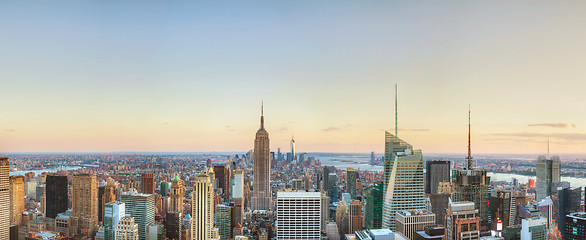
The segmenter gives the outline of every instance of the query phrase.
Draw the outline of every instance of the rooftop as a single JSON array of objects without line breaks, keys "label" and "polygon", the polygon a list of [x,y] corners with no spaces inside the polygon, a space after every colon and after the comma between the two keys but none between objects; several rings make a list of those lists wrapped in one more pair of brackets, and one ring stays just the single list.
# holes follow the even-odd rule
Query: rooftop
[{"label": "rooftop", "polygon": [[586,212],[573,212],[575,213],[571,213],[567,216],[574,218],[584,220],[586,220]]}]

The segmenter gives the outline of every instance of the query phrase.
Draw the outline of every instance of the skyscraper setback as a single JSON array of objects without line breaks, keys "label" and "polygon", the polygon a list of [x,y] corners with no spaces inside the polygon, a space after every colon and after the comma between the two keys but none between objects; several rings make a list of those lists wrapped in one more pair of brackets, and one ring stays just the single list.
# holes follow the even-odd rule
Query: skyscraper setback
[{"label": "skyscraper setback", "polygon": [[261,105],[261,122],[260,129],[257,131],[254,146],[253,181],[253,192],[251,200],[252,206],[252,210],[270,210],[271,206],[272,196],[270,184],[270,142],[268,133],[264,127],[264,119],[263,108]]}]

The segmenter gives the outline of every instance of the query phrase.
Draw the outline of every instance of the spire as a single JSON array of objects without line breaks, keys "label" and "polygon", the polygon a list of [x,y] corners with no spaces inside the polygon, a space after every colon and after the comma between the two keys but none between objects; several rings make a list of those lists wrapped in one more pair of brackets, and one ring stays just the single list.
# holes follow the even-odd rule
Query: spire
[{"label": "spire", "polygon": [[261,124],[260,129],[263,130],[264,130],[264,102],[261,101]]},{"label": "spire", "polygon": [[470,117],[471,113],[470,108],[470,104],[469,107],[469,119],[468,126],[469,124],[468,135],[468,154],[466,160],[467,158],[467,166],[469,170],[472,170],[473,168],[474,161],[471,155],[471,124]]},{"label": "spire", "polygon": [[398,137],[398,113],[397,109],[398,103],[398,96],[397,98],[398,93],[396,92],[398,92],[397,88],[398,88],[397,84],[395,84],[395,136]]}]

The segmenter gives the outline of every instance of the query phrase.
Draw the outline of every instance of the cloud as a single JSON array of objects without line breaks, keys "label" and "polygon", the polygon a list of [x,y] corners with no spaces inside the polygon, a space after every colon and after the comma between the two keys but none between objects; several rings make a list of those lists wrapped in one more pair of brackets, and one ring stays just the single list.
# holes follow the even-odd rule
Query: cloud
[{"label": "cloud", "polygon": [[290,129],[287,127],[283,127],[279,129],[278,132],[282,132],[287,131]]},{"label": "cloud", "polygon": [[225,128],[231,128],[231,126],[229,125],[225,125]]},{"label": "cloud", "polygon": [[543,127],[560,128],[568,128],[568,126],[575,128],[576,126],[575,124],[559,123],[538,123],[536,124],[528,124],[529,127]]},{"label": "cloud", "polygon": [[574,140],[582,141],[586,140],[586,133],[554,133],[548,134],[538,133],[524,132],[521,132],[517,133],[499,133],[491,134],[489,135],[496,136],[508,137],[529,138],[543,138],[543,139],[547,138],[547,137],[560,139],[568,141],[576,141]]},{"label": "cloud", "polygon": [[338,126],[331,126],[327,128],[321,130],[324,131],[338,131],[354,126],[351,124],[345,124],[347,125],[340,126],[336,127]]},{"label": "cloud", "polygon": [[168,125],[168,122],[162,122],[164,123],[160,123],[163,125]]},{"label": "cloud", "polygon": [[[399,128],[398,131],[413,131],[417,132],[428,131],[432,131],[429,129],[403,129]],[[394,129],[391,129],[391,131],[394,131]]]},{"label": "cloud", "polygon": [[15,132],[15,129],[4,129],[5,132]]}]

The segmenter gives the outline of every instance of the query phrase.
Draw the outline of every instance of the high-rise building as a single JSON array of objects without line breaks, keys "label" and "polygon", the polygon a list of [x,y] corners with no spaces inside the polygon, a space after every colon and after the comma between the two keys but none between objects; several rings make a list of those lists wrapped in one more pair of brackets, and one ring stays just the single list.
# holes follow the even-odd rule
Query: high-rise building
[{"label": "high-rise building", "polygon": [[10,239],[10,190],[9,167],[9,157],[0,157],[0,239]]},{"label": "high-rise building", "polygon": [[112,202],[104,204],[104,240],[115,240],[115,235],[118,224],[121,218],[125,216],[126,212],[125,211],[125,204],[120,202]]},{"label": "high-rise building", "polygon": [[371,159],[370,163],[371,165],[375,165],[376,164],[375,157],[375,153],[373,152],[371,152]]},{"label": "high-rise building", "polygon": [[565,234],[561,236],[563,236],[565,240],[581,240],[586,239],[586,212],[575,212],[570,214],[566,216]]},{"label": "high-rise building", "polygon": [[236,199],[242,199],[244,196],[244,182],[243,171],[241,170],[234,170],[233,173],[233,177],[231,180],[231,188],[232,188],[230,192],[231,193],[231,197],[229,198]]},{"label": "high-rise building", "polygon": [[[234,230],[236,226],[240,225],[240,228],[242,228],[243,218],[243,214],[242,203],[241,199],[237,199],[237,201],[236,202],[232,202],[228,205],[231,207],[231,217],[230,224],[231,224],[230,228],[233,229],[232,236],[233,237],[235,237],[234,232],[235,230]],[[240,235],[242,234],[241,232]]]},{"label": "high-rise building", "polygon": [[[536,191],[536,200],[540,201],[546,197],[552,195],[552,188],[552,184],[561,181],[560,175],[561,171],[561,164],[559,156],[551,156],[553,157],[545,156],[538,156],[536,169],[537,168]],[[555,194],[555,189],[553,191]]]},{"label": "high-rise building", "polygon": [[355,234],[353,233],[362,229],[362,204],[359,200],[354,200],[350,202],[349,207],[349,234]]},{"label": "high-rise building", "polygon": [[434,194],[438,193],[439,183],[445,181],[450,182],[451,178],[450,161],[426,161],[426,183],[425,194]]},{"label": "high-rise building", "polygon": [[138,226],[139,240],[146,240],[146,230],[149,225],[155,224],[155,195],[151,194],[138,193],[133,189],[130,191],[126,192],[121,195],[121,200],[125,205],[125,211],[127,215],[131,215]]},{"label": "high-rise building", "polygon": [[213,236],[212,230],[214,227],[214,192],[209,175],[204,173],[197,176],[194,183],[192,194],[192,210],[191,239],[211,240]]},{"label": "high-rise building", "polygon": [[23,219],[22,215],[25,210],[25,197],[24,180],[24,176],[11,176],[10,179],[10,225],[16,225],[23,226]]},{"label": "high-rise building", "polygon": [[160,190],[161,196],[166,197],[170,190],[170,187],[169,182],[165,181],[162,181],[160,184]]},{"label": "high-rise building", "polygon": [[217,183],[216,189],[217,188],[223,189],[221,191],[221,196],[229,197],[228,192],[229,194],[229,188],[228,190],[230,177],[229,175],[229,171],[230,171],[228,166],[220,165],[213,165],[213,170],[215,174],[215,180]]},{"label": "high-rise building", "polygon": [[228,205],[218,204],[215,209],[215,218],[214,216],[215,225],[218,229],[220,237],[221,240],[230,240],[231,238],[232,233],[231,224],[231,212],[232,208]]},{"label": "high-rise building", "polygon": [[581,205],[582,195],[582,187],[572,189],[570,188],[565,188],[558,190],[558,205],[557,203],[558,208],[556,220],[557,225],[563,236],[567,235],[566,228],[566,216],[571,213],[578,212],[582,211]]},{"label": "high-rise building", "polygon": [[356,192],[357,188],[356,187],[356,183],[358,178],[358,174],[354,168],[347,168],[346,175],[346,184],[347,192],[351,194],[352,198],[355,198],[356,196]]},{"label": "high-rise building", "polygon": [[114,185],[104,183],[103,181],[98,189],[98,220],[99,222],[103,222],[104,216],[104,208],[105,204],[113,202],[116,200],[116,196],[115,189]]},{"label": "high-rise building", "polygon": [[552,195],[552,183],[560,182],[561,164],[559,156],[554,156],[550,157],[544,156],[539,156],[537,160],[537,178],[536,185],[537,191],[536,196],[536,200],[540,201],[546,197]]},{"label": "high-rise building", "polygon": [[480,225],[480,218],[473,202],[450,202],[449,206],[447,210],[445,221],[444,225],[446,234],[444,236],[444,240],[480,240],[480,233],[479,229]]},{"label": "high-rise building", "polygon": [[383,214],[382,227],[388,229],[395,230],[395,219],[397,211],[417,209],[425,209],[426,203],[424,189],[424,183],[423,160],[421,150],[413,150],[412,146],[388,132],[385,132],[385,190],[385,199],[383,207]]},{"label": "high-rise building", "polygon": [[338,185],[338,177],[336,173],[334,172],[330,172],[328,178],[328,183],[327,185],[329,186],[328,191],[328,195],[330,198],[330,203],[337,202],[339,198]]},{"label": "high-rise building", "polygon": [[93,237],[96,231],[96,226],[98,225],[97,210],[97,180],[95,175],[85,174],[77,174],[73,176],[72,201],[72,212],[70,228],[73,235],[80,234],[85,235],[89,237]]},{"label": "high-rise building", "polygon": [[182,218],[183,215],[179,212],[169,212],[166,214],[165,225],[165,235],[167,239],[172,240],[181,240],[181,236]]},{"label": "high-rise building", "polygon": [[384,198],[384,191],[382,182],[375,182],[372,187],[371,187],[366,191],[366,195],[365,197],[366,201],[365,212],[365,225],[366,229],[382,229],[382,217]]},{"label": "high-rise building", "polygon": [[431,226],[436,224],[435,214],[434,214],[425,210],[405,210],[396,212],[396,231],[401,233],[409,239],[414,239],[416,232],[420,231],[424,231],[426,226]]},{"label": "high-rise building", "polygon": [[[547,223],[547,219],[543,217],[533,217],[535,218],[523,219],[522,220],[522,221],[521,239],[526,240],[546,240],[547,238],[547,229],[546,227]],[[566,239],[568,238],[563,238]]]},{"label": "high-rise building", "polygon": [[154,173],[142,173],[141,176],[141,187],[142,193],[147,194],[154,194],[155,192],[155,184]]},{"label": "high-rise building", "polygon": [[470,120],[470,110],[469,112],[468,147],[467,164],[466,168],[454,170],[453,175],[454,189],[453,198],[455,202],[468,201],[474,202],[475,208],[479,210],[479,214],[481,221],[480,230],[488,229],[489,221],[489,213],[488,209],[489,197],[489,189],[490,177],[488,177],[485,170],[474,169],[475,162],[471,155]]},{"label": "high-rise building", "polygon": [[45,201],[46,209],[45,216],[51,218],[55,218],[59,214],[65,212],[68,208],[68,177],[63,175],[52,174],[48,174],[46,178],[46,197]]},{"label": "high-rise building", "polygon": [[517,213],[517,209],[519,205],[524,206],[528,204],[528,200],[524,193],[518,191],[510,190],[497,190],[491,192],[491,203],[489,207],[490,209],[491,219],[493,219],[491,229],[497,231],[498,225],[505,226],[503,227],[507,228],[514,225],[519,225],[516,222]]},{"label": "high-rise building", "polygon": [[170,204],[168,212],[178,212],[183,214],[184,211],[183,206],[183,202],[185,191],[182,180],[178,177],[180,176],[175,176],[172,180],[171,185],[171,189],[169,193],[169,198]]},{"label": "high-rise building", "polygon": [[321,194],[318,192],[293,191],[291,192],[277,192],[277,220],[276,225],[277,231],[277,239],[295,239],[318,240],[320,239],[321,227]]},{"label": "high-rise building", "polygon": [[444,220],[448,206],[452,191],[450,183],[446,181],[439,182],[439,187],[436,194],[428,194],[431,204],[431,210],[436,216],[436,222],[439,226],[444,224]]},{"label": "high-rise building", "polygon": [[322,231],[326,229],[327,222],[329,221],[330,217],[330,207],[329,209],[330,204],[329,197],[325,194],[321,193],[321,216],[322,222],[321,226]]},{"label": "high-rise building", "polygon": [[291,153],[290,151],[291,155],[291,159],[290,162],[293,163],[297,159],[295,151],[295,141],[293,135],[290,142]]},{"label": "high-rise building", "polygon": [[261,123],[260,128],[257,132],[254,144],[253,185],[253,192],[251,200],[252,206],[252,210],[270,210],[271,208],[272,195],[270,183],[270,158],[269,154],[270,150],[270,142],[268,133],[264,128],[264,119],[263,110],[261,106]]},{"label": "high-rise building", "polygon": [[131,215],[126,215],[126,216],[120,219],[120,221],[117,226],[116,231],[116,240],[139,240],[139,226]]}]

